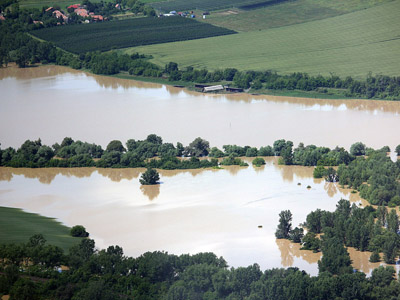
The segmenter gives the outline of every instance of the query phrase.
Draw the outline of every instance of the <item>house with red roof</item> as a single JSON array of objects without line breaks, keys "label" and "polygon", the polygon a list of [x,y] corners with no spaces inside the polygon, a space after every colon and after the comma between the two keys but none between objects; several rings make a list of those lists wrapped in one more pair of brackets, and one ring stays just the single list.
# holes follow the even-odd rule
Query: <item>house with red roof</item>
[{"label": "house with red roof", "polygon": [[61,12],[62,11],[56,10],[53,12],[53,16],[54,14],[58,19],[62,18],[64,21],[65,22],[69,21],[68,20],[68,17]]},{"label": "house with red roof", "polygon": [[78,8],[77,10],[76,8],[74,12],[78,15],[85,18],[86,17],[90,16],[89,15],[87,10],[82,8]]},{"label": "house with red roof", "polygon": [[79,4],[76,4],[68,6],[68,9],[76,9],[80,8],[81,5]]}]

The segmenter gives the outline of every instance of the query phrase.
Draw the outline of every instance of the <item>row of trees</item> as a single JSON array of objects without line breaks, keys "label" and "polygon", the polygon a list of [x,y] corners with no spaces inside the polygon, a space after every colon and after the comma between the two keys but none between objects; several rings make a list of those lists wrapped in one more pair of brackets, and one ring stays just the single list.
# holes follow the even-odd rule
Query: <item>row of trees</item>
[{"label": "row of trees", "polygon": [[[107,146],[105,150],[99,145],[79,141],[75,141],[69,137],[64,138],[61,144],[56,143],[51,146],[43,145],[40,139],[33,141],[27,140],[17,149],[10,147],[0,151],[0,166],[17,167],[90,167],[94,166],[106,168],[113,167],[117,168],[130,167],[147,167],[165,169],[190,169],[212,167],[217,167],[219,163],[216,158],[206,159],[198,159],[209,155],[209,142],[199,137],[185,147],[179,141],[175,146],[171,143],[164,143],[161,137],[151,133],[145,140],[139,140],[129,139],[124,146],[120,140],[112,140]],[[237,155],[230,153],[229,157],[221,162],[224,165],[245,165],[244,162],[236,158]],[[188,157],[191,159],[177,159],[180,157]],[[156,157],[160,159],[151,159]]]},{"label": "row of trees", "polygon": [[[190,169],[216,167],[220,165],[231,165],[248,166],[240,157],[280,156],[279,163],[289,165],[316,166],[314,173],[314,178],[324,178],[329,182],[337,182],[341,185],[358,190],[363,198],[375,205],[388,205],[392,207],[400,205],[400,161],[393,162],[387,155],[388,147],[377,150],[372,149],[359,142],[352,145],[349,152],[343,148],[337,147],[333,149],[311,145],[305,146],[301,142],[297,148],[293,149],[293,142],[282,139],[275,141],[272,146],[265,146],[258,148],[249,146],[225,145],[220,149],[216,147],[210,147],[209,142],[199,137],[186,146],[179,142],[175,145],[171,143],[164,143],[161,137],[151,133],[145,140],[139,140],[129,139],[124,146],[120,140],[110,141],[105,150],[99,145],[74,140],[66,136],[60,144],[56,143],[50,147],[42,144],[40,139],[36,141],[27,140],[17,149],[12,148],[0,149],[0,166],[19,167],[78,167],[125,168],[146,167],[164,169]],[[252,164],[257,165],[265,164],[260,159]],[[400,149],[398,145],[396,149],[398,154]],[[336,170],[330,166],[339,166]],[[187,156],[191,159],[181,159]],[[223,158],[219,163],[218,158]]]},{"label": "row of trees", "polygon": [[[0,294],[9,294],[11,300],[63,299],[99,300],[120,299],[171,299],[175,300],[194,299],[272,299],[281,300],[294,299],[298,300],[351,299],[384,300],[397,298],[400,292],[400,283],[395,278],[394,267],[380,267],[374,270],[368,279],[364,273],[358,272],[353,273],[343,248],[339,247],[335,238],[326,239],[322,246],[324,255],[320,263],[320,275],[312,277],[297,268],[262,270],[256,263],[247,267],[228,268],[226,261],[212,253],[201,253],[194,255],[174,255],[163,252],[148,252],[136,258],[125,256],[122,248],[118,246],[111,246],[103,250],[96,250],[94,240],[84,239],[66,254],[59,252],[49,265],[45,250],[47,246],[42,235],[36,235],[26,244],[20,245],[12,244],[0,246]],[[55,271],[54,266],[63,264],[69,269],[61,273]]]},{"label": "row of trees", "polygon": [[343,79],[333,74],[329,77],[325,77],[321,75],[315,76],[311,76],[306,73],[296,72],[289,75],[280,75],[276,72],[272,71],[239,71],[234,68],[230,68],[223,70],[217,70],[212,72],[205,69],[197,70],[192,67],[188,67],[184,70],[180,70],[177,63],[171,62],[165,66],[165,71],[169,76],[169,80],[174,81],[198,82],[202,83],[226,81],[232,81],[235,86],[239,88],[257,90],[263,89],[274,90],[289,90],[312,91],[322,93],[332,92],[347,97],[376,98],[383,99],[396,100],[400,100],[400,77],[379,75],[373,76],[371,72],[367,75],[366,79],[362,81],[356,80],[349,76]]}]

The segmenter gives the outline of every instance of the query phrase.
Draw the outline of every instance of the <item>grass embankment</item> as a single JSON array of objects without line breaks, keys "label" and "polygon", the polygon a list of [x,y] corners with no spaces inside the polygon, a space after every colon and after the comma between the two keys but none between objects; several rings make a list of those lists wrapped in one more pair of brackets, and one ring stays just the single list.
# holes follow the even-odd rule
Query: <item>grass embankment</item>
[{"label": "grass embankment", "polygon": [[331,72],[342,77],[350,75],[356,78],[365,78],[368,72],[379,73],[387,75],[399,75],[400,65],[400,40],[399,36],[400,20],[397,13],[400,9],[400,1],[395,1],[367,9],[326,19],[272,29],[204,39],[139,47],[125,50],[128,54],[136,52],[154,55],[152,61],[162,66],[171,61],[179,62],[180,67],[190,66],[212,70],[231,67],[241,70],[275,70],[282,74],[288,74],[294,72],[306,72],[312,75],[320,75],[329,76]]},{"label": "grass embankment", "polygon": [[42,216],[37,214],[25,212],[21,209],[5,207],[0,207],[0,243],[25,243],[32,235],[40,233],[46,238],[48,244],[52,244],[60,247],[67,252],[69,248],[80,241],[80,238],[75,238],[70,235],[70,228],[61,224],[54,219]]}]

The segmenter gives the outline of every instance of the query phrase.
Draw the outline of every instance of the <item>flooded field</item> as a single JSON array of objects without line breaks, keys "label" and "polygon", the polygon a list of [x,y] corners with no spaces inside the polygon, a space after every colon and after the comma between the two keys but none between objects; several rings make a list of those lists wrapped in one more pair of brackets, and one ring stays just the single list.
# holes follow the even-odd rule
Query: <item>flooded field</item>
[{"label": "flooded field", "polygon": [[[1,205],[21,208],[55,218],[70,226],[83,223],[100,248],[115,244],[122,246],[128,255],[137,256],[147,251],[162,250],[177,254],[211,251],[225,258],[231,266],[246,266],[256,262],[263,268],[296,266],[316,275],[318,271],[317,264],[320,254],[299,250],[299,246],[284,240],[276,240],[274,234],[281,210],[290,209],[294,216],[293,225],[295,226],[304,221],[307,213],[318,208],[334,211],[337,201],[343,198],[359,203],[361,199],[347,190],[340,190],[336,185],[312,178],[312,168],[287,166],[278,166],[276,158],[269,158],[265,167],[227,167],[221,170],[161,171],[161,185],[144,187],[139,184],[138,178],[143,169],[22,169],[0,168],[0,201]],[[368,273],[373,265],[368,262],[369,255],[351,251],[355,266]]]},{"label": "flooded field", "polygon": [[[212,251],[224,257],[231,266],[246,266],[256,262],[263,268],[296,266],[316,276],[319,254],[299,250],[299,246],[274,237],[280,210],[290,209],[294,216],[293,226],[303,222],[308,213],[317,208],[333,211],[338,200],[345,198],[357,203],[361,200],[347,190],[341,190],[335,185],[312,179],[312,168],[287,166],[278,166],[275,158],[267,159],[267,165],[260,168],[246,167],[228,167],[218,170],[161,171],[161,185],[144,187],[137,181],[143,169],[20,169],[0,168],[0,205],[20,208],[57,219],[69,226],[83,223],[100,248],[116,244],[123,247],[127,255],[136,256],[146,251],[163,250],[176,254]],[[361,141],[374,148],[389,145],[393,150],[400,140],[393,130],[400,127],[400,102],[353,100],[320,100],[248,95],[206,95],[166,86],[91,75],[57,66],[45,66],[36,68],[20,69],[14,68],[0,69],[0,88],[2,92],[0,103],[0,147],[18,147],[27,139],[41,138],[43,143],[51,145],[67,136],[84,141],[100,144],[105,147],[110,140],[144,139],[150,132],[162,136],[164,141],[188,143],[200,136],[210,141],[211,146],[230,144],[260,146],[271,145],[275,140],[283,138],[294,142],[332,147],[339,145],[348,148],[355,142]],[[369,253],[361,253],[349,249],[355,267],[367,273],[378,264],[368,263]]]},{"label": "flooded field", "polygon": [[106,146],[109,141],[118,139],[124,142],[130,138],[143,139],[152,132],[162,136],[165,141],[175,143],[179,141],[186,145],[199,136],[209,141],[212,146],[221,146],[225,144],[249,145],[258,147],[272,144],[276,140],[282,138],[292,140],[296,146],[299,142],[331,147],[338,145],[348,148],[355,142],[361,141],[371,147],[378,148],[388,144],[392,149],[399,143],[399,137],[393,133],[393,128],[400,128],[400,102],[360,100],[321,100],[267,96],[237,95],[206,95],[167,86],[91,75],[57,66],[45,66],[36,68],[20,69],[14,68],[0,69],[0,88],[2,92],[0,115],[0,140],[3,148],[9,146],[18,147],[27,139],[36,139],[40,137],[45,144],[51,145],[67,136],[84,141],[97,143]]}]

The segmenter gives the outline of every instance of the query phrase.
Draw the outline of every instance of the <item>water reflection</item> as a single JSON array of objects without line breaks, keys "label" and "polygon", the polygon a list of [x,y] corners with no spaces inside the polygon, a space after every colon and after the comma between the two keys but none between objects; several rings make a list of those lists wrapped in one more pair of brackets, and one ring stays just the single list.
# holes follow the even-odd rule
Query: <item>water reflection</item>
[{"label": "water reflection", "polygon": [[132,168],[116,169],[104,168],[100,168],[96,170],[99,174],[107,178],[114,182],[119,182],[124,179],[128,180],[132,180],[138,178],[141,173],[145,171],[145,169],[143,168]]},{"label": "water reflection", "polygon": [[295,257],[302,259],[310,264],[315,264],[321,259],[322,255],[321,253],[314,253],[308,250],[300,250],[301,246],[297,243],[292,243],[286,239],[276,239],[276,243],[280,251],[281,255],[281,263],[283,267],[289,267],[293,266]]},{"label": "water reflection", "polygon": [[326,182],[325,181],[324,188],[327,193],[329,197],[333,197],[338,191],[338,188],[336,183]]},{"label": "water reflection", "polygon": [[140,188],[144,195],[151,201],[158,197],[160,193],[161,184],[158,184],[154,185],[142,185]]}]

